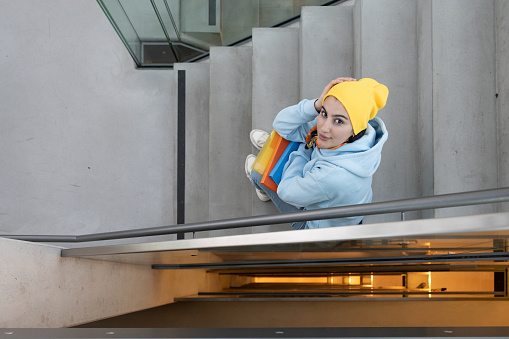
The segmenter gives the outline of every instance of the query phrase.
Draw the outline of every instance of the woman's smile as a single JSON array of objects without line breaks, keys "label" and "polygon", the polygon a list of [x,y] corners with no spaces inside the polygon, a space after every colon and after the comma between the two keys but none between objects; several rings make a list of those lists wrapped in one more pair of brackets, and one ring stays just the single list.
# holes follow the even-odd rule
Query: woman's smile
[{"label": "woman's smile", "polygon": [[320,133],[319,132],[319,136],[320,140],[326,141],[330,139],[330,137],[327,137]]}]

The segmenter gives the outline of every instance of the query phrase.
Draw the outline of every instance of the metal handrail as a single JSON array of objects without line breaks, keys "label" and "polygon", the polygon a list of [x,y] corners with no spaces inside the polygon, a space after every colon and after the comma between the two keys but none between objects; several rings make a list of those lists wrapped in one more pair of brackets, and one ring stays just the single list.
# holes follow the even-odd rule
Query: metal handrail
[{"label": "metal handrail", "polygon": [[67,242],[71,243],[96,241],[166,235],[187,232],[193,232],[219,230],[274,224],[279,224],[302,221],[318,220],[371,215],[423,210],[473,205],[497,203],[509,201],[509,187],[493,189],[440,195],[428,197],[381,202],[330,208],[315,210],[294,212],[274,215],[257,216],[183,224],[110,232],[72,236],[70,235],[0,235],[0,237],[35,242]]}]

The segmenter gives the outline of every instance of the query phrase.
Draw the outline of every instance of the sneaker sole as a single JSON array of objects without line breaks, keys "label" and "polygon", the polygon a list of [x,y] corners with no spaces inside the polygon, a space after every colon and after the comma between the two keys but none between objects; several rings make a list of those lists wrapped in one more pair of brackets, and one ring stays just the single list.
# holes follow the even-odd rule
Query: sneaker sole
[{"label": "sneaker sole", "polygon": [[270,201],[271,200],[269,196],[265,193],[260,191],[261,190],[256,189],[256,194],[261,201],[266,202]]}]

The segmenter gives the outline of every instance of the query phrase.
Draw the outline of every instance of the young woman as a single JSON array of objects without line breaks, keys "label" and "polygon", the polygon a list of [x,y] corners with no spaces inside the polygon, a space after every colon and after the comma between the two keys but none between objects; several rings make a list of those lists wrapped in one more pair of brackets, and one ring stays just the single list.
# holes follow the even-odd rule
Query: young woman
[{"label": "young woman", "polygon": [[[261,175],[251,169],[255,156],[250,154],[246,160],[246,171],[257,191],[258,196],[263,200],[267,195],[281,212],[318,209],[366,203],[372,200],[371,178],[380,164],[382,148],[388,135],[383,121],[375,116],[380,108],[384,108],[388,95],[388,88],[374,80],[367,78],[357,81],[352,78],[337,78],[330,82],[317,100],[304,100],[279,112],[273,123],[274,129],[285,139],[301,143],[297,151],[292,152],[283,172],[282,179],[275,193],[261,184]],[[292,223],[294,229],[315,228],[360,224],[363,216]],[[264,138],[263,133],[256,138]]]}]

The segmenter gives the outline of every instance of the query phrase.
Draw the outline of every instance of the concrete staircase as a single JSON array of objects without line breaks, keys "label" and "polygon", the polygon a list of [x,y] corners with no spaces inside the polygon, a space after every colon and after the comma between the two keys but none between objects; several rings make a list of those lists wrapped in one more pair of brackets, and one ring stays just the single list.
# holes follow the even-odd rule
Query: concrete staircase
[{"label": "concrete staircase", "polygon": [[[124,49],[120,42],[109,54],[85,54],[95,46],[109,45],[109,39],[59,50],[61,44],[39,38],[48,34],[42,30],[31,31],[29,41],[19,28],[9,30],[9,58],[26,60],[26,70],[20,71],[3,56],[8,83],[4,119],[4,146],[5,180],[16,183],[6,186],[1,228],[8,234],[84,234],[158,225],[158,221],[170,219],[166,207],[172,203],[184,223],[278,213],[271,203],[260,203],[244,173],[245,155],[254,152],[248,137],[251,128],[271,129],[271,122],[281,108],[319,95],[324,85],[336,76],[373,77],[390,88],[389,104],[379,113],[390,131],[381,166],[374,178],[374,201],[394,200],[437,194],[509,186],[509,1],[499,0],[414,0],[355,0],[336,7],[304,7],[300,22],[285,28],[254,29],[252,43],[243,46],[213,48],[208,62],[174,65],[175,86],[169,86],[165,74],[158,70],[121,72],[115,51]],[[58,247],[0,239],[0,272],[10,272],[0,275],[0,314],[0,327],[63,327],[173,302],[174,298],[234,285],[224,277],[193,269],[167,273],[136,265],[75,258],[62,258]],[[157,109],[161,103],[148,99],[166,97],[167,89],[176,88],[185,79],[185,128],[173,124],[175,141],[185,141],[182,159],[168,175],[158,175],[171,162],[160,154],[178,153],[178,147],[168,153],[165,145],[173,143],[166,131],[176,118],[145,115],[149,108]],[[55,33],[71,27],[90,27],[101,11],[97,8],[77,17],[81,25],[69,25],[72,15],[59,20],[57,15],[40,16],[42,5],[30,22],[43,27],[51,16]],[[407,218],[461,215],[509,210],[509,204],[480,206],[407,214]],[[289,230],[289,225],[269,225],[236,230],[203,232],[196,237]],[[173,182],[166,178],[176,173],[178,165],[185,165],[184,191],[175,189],[173,200],[164,194]],[[400,215],[366,217],[366,223],[398,220]],[[16,42],[41,51],[36,54],[18,54]],[[59,38],[91,37],[103,39],[104,34],[60,34]],[[169,100],[178,112],[180,92],[176,90]],[[54,50],[65,51],[63,60],[54,59]],[[17,27],[20,20],[7,21],[6,27]],[[140,100],[126,101],[121,99],[139,95]],[[74,69],[93,78],[75,76]],[[114,95],[127,87],[127,96]],[[61,108],[66,96],[72,105]],[[494,306],[486,303],[477,314]],[[100,33],[112,27],[105,21]],[[151,127],[137,128],[141,120]],[[450,314],[475,314],[469,310]],[[52,90],[42,91],[47,81]],[[96,98],[104,104],[98,105],[90,98]],[[69,13],[76,13],[75,7],[68,7]],[[456,304],[453,310],[467,309]],[[136,197],[129,196],[139,187]],[[122,298],[127,292],[135,297]],[[97,61],[114,60],[111,64]]]},{"label": "concrete staircase", "polygon": [[[247,154],[255,152],[249,140],[249,132],[253,127],[270,131],[272,121],[279,110],[304,98],[316,98],[329,81],[337,76],[371,77],[388,86],[390,93],[387,105],[378,115],[386,122],[390,137],[384,148],[381,166],[375,175],[373,185],[375,202],[509,186],[509,135],[506,131],[509,126],[508,94],[509,90],[509,50],[506,43],[509,36],[509,4],[505,1],[458,1],[357,0],[330,7],[303,7],[301,21],[286,28],[254,28],[252,43],[238,47],[212,47],[209,60],[203,63],[175,65],[175,82],[179,71],[186,73],[186,101],[185,223],[278,213],[272,204],[259,202],[244,172],[244,161]],[[508,206],[489,206],[472,207],[407,213],[406,218],[475,214],[508,210]],[[204,232],[195,236],[251,233],[290,229],[288,225],[269,225],[250,229]],[[400,214],[366,217],[367,223],[400,220]]]}]

